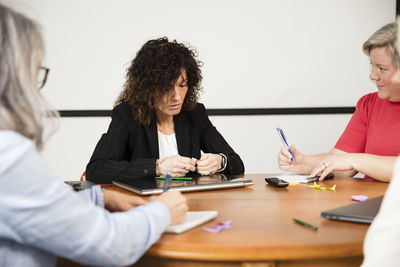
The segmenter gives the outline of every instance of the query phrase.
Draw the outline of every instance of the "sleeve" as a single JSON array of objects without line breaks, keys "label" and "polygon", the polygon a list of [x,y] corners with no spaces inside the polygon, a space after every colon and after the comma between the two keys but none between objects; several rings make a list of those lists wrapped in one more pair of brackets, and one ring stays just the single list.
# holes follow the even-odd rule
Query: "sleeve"
[{"label": "sleeve", "polygon": [[363,267],[384,266],[400,266],[400,258],[398,242],[400,238],[400,209],[398,208],[400,204],[400,195],[398,192],[400,185],[400,158],[398,158],[394,168],[392,179],[383,199],[379,212],[369,228],[364,241],[364,260],[362,265]]},{"label": "sleeve", "polygon": [[362,97],[358,102],[356,106],[356,110],[353,115],[345,130],[339,139],[334,148],[350,153],[364,153],[366,144],[367,137],[367,133],[369,122],[369,115],[373,106],[374,102],[374,94],[369,94]]},{"label": "sleeve", "polygon": [[151,245],[157,241],[170,223],[170,217],[168,209],[165,205],[159,202],[151,202],[146,205],[124,212],[111,213],[92,203],[101,197],[101,192],[95,188],[90,194],[92,201],[88,201],[84,199],[64,184],[49,170],[40,157],[33,145],[19,157],[6,174],[2,173],[0,181],[8,187],[0,186],[0,220],[11,228],[13,233],[5,237],[0,231],[0,238],[13,238],[16,242],[41,249],[55,255],[62,256],[84,264],[110,266],[130,265],[139,259]]},{"label": "sleeve", "polygon": [[227,165],[225,169],[222,173],[229,174],[241,174],[245,171],[243,162],[240,157],[231,147],[224,138],[218,131],[209,119],[203,104],[198,103],[196,107],[196,113],[199,117],[198,121],[201,122],[200,129],[200,142],[201,150],[206,153],[213,153],[217,154],[220,153],[224,154],[227,158]]},{"label": "sleeve", "polygon": [[87,179],[96,183],[110,183],[118,180],[148,176],[156,176],[156,159],[152,158],[146,158],[142,159],[130,160],[130,149],[128,144],[130,135],[135,133],[133,129],[128,127],[127,120],[132,119],[132,112],[128,103],[124,103],[114,108],[112,115],[112,120],[109,126],[107,133],[103,134],[96,146],[92,156],[87,166],[86,171]]},{"label": "sleeve", "polygon": [[104,208],[104,199],[102,193],[101,187],[99,186],[93,186],[89,189],[82,190],[76,193],[82,198],[87,201],[89,201],[100,207]]}]

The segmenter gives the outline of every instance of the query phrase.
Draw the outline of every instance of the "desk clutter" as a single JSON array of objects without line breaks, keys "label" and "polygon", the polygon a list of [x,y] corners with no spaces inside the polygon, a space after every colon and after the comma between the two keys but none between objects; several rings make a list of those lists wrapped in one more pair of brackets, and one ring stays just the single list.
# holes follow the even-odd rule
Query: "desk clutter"
[{"label": "desk clutter", "polygon": [[[264,178],[274,176],[269,174],[245,174],[242,178],[252,180],[255,184],[249,187],[184,193],[190,211],[187,223],[191,220],[192,211],[215,212],[216,217],[187,228],[182,226],[170,226],[168,231],[160,239],[157,245],[150,248],[150,252],[143,260],[143,264],[138,266],[153,266],[155,262],[162,262],[164,256],[157,255],[183,255],[189,259],[197,262],[196,258],[191,258],[187,255],[200,255],[206,259],[224,258],[227,254],[236,258],[231,259],[241,265],[243,255],[254,261],[280,261],[275,255],[275,251],[279,254],[291,259],[299,265],[304,262],[304,255],[310,255],[311,261],[316,253],[322,260],[311,266],[322,266],[326,261],[336,263],[332,266],[343,266],[345,260],[351,262],[353,266],[360,266],[363,254],[362,245],[367,228],[364,224],[343,221],[338,222],[321,217],[321,212],[352,204],[359,204],[367,202],[353,200],[353,196],[361,200],[358,196],[367,196],[368,200],[383,194],[388,184],[354,179],[350,177],[338,175],[333,179],[316,182],[320,187],[329,188],[336,184],[335,191],[310,188],[315,182],[303,183],[283,188],[277,188],[267,184]],[[114,185],[103,185],[108,190],[124,191],[129,194],[134,194]],[[160,187],[164,186],[162,178],[155,179]],[[189,181],[182,180],[175,183],[184,183]],[[299,244],[294,250],[292,244]],[[316,243],[319,248],[315,252]],[[272,247],[274,252],[270,252]]]},{"label": "desk clutter", "polygon": [[[368,196],[364,195],[351,195],[351,200],[358,202],[366,202],[364,203],[355,203],[321,212],[321,217],[330,220],[335,220],[362,223],[371,223],[375,217],[379,210],[382,197],[379,197],[372,200],[368,201]],[[309,188],[316,190],[336,192],[336,184],[330,187],[326,187],[316,182],[320,176],[313,177],[309,177],[306,175],[299,175],[285,174],[283,175],[279,175],[272,177],[266,177],[265,181],[270,185],[277,188],[285,188],[291,185],[297,185],[301,183],[308,183],[313,181],[313,185],[305,185]],[[317,226],[311,224],[295,218],[292,219],[296,223],[314,230],[318,230]],[[333,173],[326,178],[331,179],[334,179]]]},{"label": "desk clutter", "polygon": [[[302,175],[289,173],[287,174],[280,174],[275,176],[267,177],[265,178],[277,178],[281,180],[285,181],[289,183],[289,185],[301,184],[305,184],[318,181],[320,177],[320,175],[315,176],[313,177],[309,175]],[[324,179],[325,180],[329,180],[334,178],[334,174],[333,173],[329,173]]]}]

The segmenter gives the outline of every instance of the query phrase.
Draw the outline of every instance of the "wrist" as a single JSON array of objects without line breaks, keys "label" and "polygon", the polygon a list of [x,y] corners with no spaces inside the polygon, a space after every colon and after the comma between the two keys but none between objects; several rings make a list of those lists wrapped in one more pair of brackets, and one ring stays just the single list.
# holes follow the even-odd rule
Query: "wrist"
[{"label": "wrist", "polygon": [[354,170],[359,171],[359,164],[360,156],[363,154],[355,153],[347,153],[348,161],[350,163],[350,167]]},{"label": "wrist", "polygon": [[221,156],[221,164],[220,169],[219,169],[215,172],[221,172],[225,170],[227,166],[227,158],[224,154],[220,153],[219,152],[219,156]]},{"label": "wrist", "polygon": [[108,205],[108,193],[106,189],[102,186],[100,186],[101,188],[102,193],[103,197],[104,208],[105,207]]},{"label": "wrist", "polygon": [[161,167],[161,166],[165,160],[166,159],[157,159],[156,162],[156,173],[157,175],[161,175],[162,174]]}]

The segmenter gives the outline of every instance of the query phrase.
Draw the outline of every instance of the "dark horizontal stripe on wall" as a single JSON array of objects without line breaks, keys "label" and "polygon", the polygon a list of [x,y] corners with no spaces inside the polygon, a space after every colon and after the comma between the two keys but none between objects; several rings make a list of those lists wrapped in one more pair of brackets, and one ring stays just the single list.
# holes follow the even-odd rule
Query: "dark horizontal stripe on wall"
[{"label": "dark horizontal stripe on wall", "polygon": [[110,117],[111,115],[111,110],[60,110],[59,112],[61,117]]},{"label": "dark horizontal stripe on wall", "polygon": [[[263,108],[241,109],[207,109],[208,115],[213,116],[235,116],[258,115],[303,115],[326,114],[350,114],[355,111],[355,107],[314,107],[310,108],[304,107],[302,108]],[[111,117],[111,110],[59,110],[61,117]]]},{"label": "dark horizontal stripe on wall", "polygon": [[265,108],[243,109],[207,109],[207,113],[211,116],[230,116],[253,115],[297,115],[301,114],[302,115],[325,114],[350,114],[355,111],[355,107],[317,107],[309,108],[303,107],[301,108]]}]

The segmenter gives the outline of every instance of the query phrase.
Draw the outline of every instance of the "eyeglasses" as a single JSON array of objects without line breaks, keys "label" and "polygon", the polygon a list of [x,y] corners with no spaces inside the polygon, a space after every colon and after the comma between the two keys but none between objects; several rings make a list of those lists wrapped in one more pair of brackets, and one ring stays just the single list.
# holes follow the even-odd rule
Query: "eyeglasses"
[{"label": "eyeglasses", "polygon": [[43,88],[46,82],[50,69],[42,66],[39,67],[38,76],[38,88],[41,89]]}]

